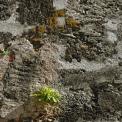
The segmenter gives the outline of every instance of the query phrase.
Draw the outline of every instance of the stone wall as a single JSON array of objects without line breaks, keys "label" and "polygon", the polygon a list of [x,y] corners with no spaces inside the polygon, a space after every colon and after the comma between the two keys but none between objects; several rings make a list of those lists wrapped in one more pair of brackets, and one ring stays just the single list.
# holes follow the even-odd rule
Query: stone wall
[{"label": "stone wall", "polygon": [[[36,25],[42,23],[46,20],[46,17],[49,13],[52,6],[49,2],[42,0],[19,0],[17,1],[0,1],[0,5],[5,7],[4,14],[7,14],[3,19],[7,21],[0,21],[0,30],[3,30],[0,34],[0,47],[8,43],[8,50],[15,52],[15,59],[12,63],[8,62],[8,57],[6,56],[0,59],[0,73],[2,76],[0,79],[0,122],[7,122],[12,119],[22,122],[22,118],[30,118],[35,119],[35,117],[39,116],[39,108],[35,110],[35,107],[32,102],[30,96],[32,92],[45,85],[48,85],[60,91],[62,98],[60,105],[62,112],[54,121],[63,122],[122,122],[122,45],[121,38],[122,4],[121,0],[113,1],[115,0],[68,0],[66,8],[66,19],[70,16],[76,20],[80,21],[79,28],[69,28],[68,26],[61,32],[59,28],[53,32],[40,34],[38,39],[42,45],[37,53],[33,48],[33,45],[30,43],[35,33],[28,31],[31,25]],[[12,6],[16,3],[16,7],[12,12],[10,8],[9,17],[8,12],[9,7],[7,2],[10,2]],[[41,118],[36,118],[40,122]],[[4,15],[0,13],[0,17]],[[22,35],[23,31],[27,33],[23,34]]]}]

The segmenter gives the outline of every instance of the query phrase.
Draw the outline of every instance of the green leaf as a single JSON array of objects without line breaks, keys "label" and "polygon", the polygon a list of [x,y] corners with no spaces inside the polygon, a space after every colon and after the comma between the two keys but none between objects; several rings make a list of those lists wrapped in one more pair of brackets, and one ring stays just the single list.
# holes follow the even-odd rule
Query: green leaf
[{"label": "green leaf", "polygon": [[55,98],[52,98],[54,103],[56,103],[57,102]]}]

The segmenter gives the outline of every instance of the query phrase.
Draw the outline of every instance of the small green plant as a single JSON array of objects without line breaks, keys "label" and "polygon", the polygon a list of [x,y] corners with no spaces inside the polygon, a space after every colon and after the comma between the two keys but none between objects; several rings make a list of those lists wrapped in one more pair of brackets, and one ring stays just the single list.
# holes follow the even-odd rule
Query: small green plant
[{"label": "small green plant", "polygon": [[36,92],[31,95],[36,98],[38,102],[46,103],[53,104],[59,103],[59,102],[61,98],[61,97],[60,93],[56,90],[50,87],[48,87],[46,86],[41,88]]},{"label": "small green plant", "polygon": [[9,51],[7,50],[0,50],[0,54],[1,56],[5,56],[9,55]]},{"label": "small green plant", "polygon": [[4,56],[9,55],[9,51],[8,50],[4,50],[3,53]]},{"label": "small green plant", "polygon": [[61,97],[60,93],[56,90],[50,87],[46,86],[43,87],[39,89],[39,90],[32,94],[33,99],[34,98],[33,100],[35,101],[34,103],[37,110],[39,109],[39,115],[34,119],[37,120],[47,121],[48,119],[53,121],[59,115],[61,111],[59,107],[59,104],[58,104],[60,101]]}]

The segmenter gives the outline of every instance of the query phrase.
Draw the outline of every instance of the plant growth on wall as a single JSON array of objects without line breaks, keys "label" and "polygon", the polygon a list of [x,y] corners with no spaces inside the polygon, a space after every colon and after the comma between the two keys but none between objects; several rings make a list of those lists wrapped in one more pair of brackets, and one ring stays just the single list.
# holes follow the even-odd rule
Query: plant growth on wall
[{"label": "plant growth on wall", "polygon": [[41,88],[37,91],[32,94],[32,97],[35,99],[33,100],[37,102],[35,102],[38,106],[38,107],[40,110],[39,116],[35,119],[38,120],[38,119],[44,121],[48,121],[50,119],[53,121],[58,116],[60,112],[59,106],[58,106],[61,99],[61,95],[57,90],[47,86],[45,86]]}]

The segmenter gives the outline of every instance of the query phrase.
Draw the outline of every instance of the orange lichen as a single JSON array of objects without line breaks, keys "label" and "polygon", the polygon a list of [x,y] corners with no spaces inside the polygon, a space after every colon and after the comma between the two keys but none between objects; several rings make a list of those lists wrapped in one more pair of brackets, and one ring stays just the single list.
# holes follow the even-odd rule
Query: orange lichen
[{"label": "orange lichen", "polygon": [[[37,27],[33,29],[33,32],[37,33],[38,36],[40,34],[38,33],[53,32],[57,29],[60,30],[64,30],[65,26],[67,28],[73,28],[71,29],[78,28],[80,27],[80,23],[79,21],[74,19],[73,17],[69,17],[65,19],[65,9],[60,9],[62,10],[53,10],[50,14],[50,15],[46,20],[46,24],[47,22],[46,26],[45,24],[37,26]],[[65,21],[64,24],[60,25],[60,19],[63,18],[64,16],[64,20],[62,21]]]},{"label": "orange lichen", "polygon": [[48,25],[52,30],[56,28],[57,26],[57,17],[49,17],[48,20]]},{"label": "orange lichen", "polygon": [[43,25],[39,25],[39,32],[44,33],[46,32],[46,27],[43,23]]},{"label": "orange lichen", "polygon": [[70,17],[66,19],[66,25],[71,28],[79,28],[80,22],[76,20],[72,17]]},{"label": "orange lichen", "polygon": [[64,17],[65,15],[65,10],[63,9],[61,10],[56,10],[53,15],[56,17]]}]

